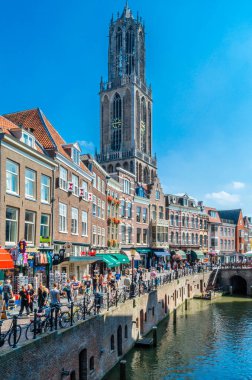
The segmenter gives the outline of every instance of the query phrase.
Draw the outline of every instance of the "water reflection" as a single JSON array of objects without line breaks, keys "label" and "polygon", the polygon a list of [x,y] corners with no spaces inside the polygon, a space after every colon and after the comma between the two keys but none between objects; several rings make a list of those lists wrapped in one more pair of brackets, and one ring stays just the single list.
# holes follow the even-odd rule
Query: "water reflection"
[{"label": "water reflection", "polygon": [[[173,325],[173,318],[168,319],[161,323],[158,330],[158,337],[159,343],[157,348],[143,349],[133,349],[125,358],[127,362],[127,380],[192,379],[252,379],[252,301],[245,299],[227,297],[211,302],[196,300],[190,301],[186,312],[183,306],[177,310],[177,324]],[[106,378],[110,380],[119,380],[119,367],[116,367]]]}]

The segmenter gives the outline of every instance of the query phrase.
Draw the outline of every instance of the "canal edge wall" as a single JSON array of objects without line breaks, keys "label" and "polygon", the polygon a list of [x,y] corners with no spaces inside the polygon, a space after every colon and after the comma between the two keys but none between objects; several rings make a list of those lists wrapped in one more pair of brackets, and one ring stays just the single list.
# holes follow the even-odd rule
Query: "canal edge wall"
[{"label": "canal edge wall", "polygon": [[63,379],[98,380],[102,379],[114,366],[134,345],[139,338],[149,332],[170,313],[187,299],[199,294],[206,288],[210,273],[200,273],[180,278],[170,283],[160,286],[154,291],[135,298],[90,319],[79,323],[67,329],[55,331],[33,341],[29,341],[21,346],[1,354],[0,349],[0,373],[4,375],[4,380],[59,380]]}]

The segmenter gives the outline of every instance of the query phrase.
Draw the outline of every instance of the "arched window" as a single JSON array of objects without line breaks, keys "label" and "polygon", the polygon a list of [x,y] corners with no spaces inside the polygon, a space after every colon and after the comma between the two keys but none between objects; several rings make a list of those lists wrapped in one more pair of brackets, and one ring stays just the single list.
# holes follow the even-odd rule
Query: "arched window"
[{"label": "arched window", "polygon": [[177,214],[175,217],[175,225],[178,226],[179,226],[179,218]]},{"label": "arched window", "polygon": [[175,242],[174,241],[174,232],[172,230],[171,235],[171,243]]},{"label": "arched window", "polygon": [[141,102],[141,117],[140,134],[140,148],[145,154],[146,152],[146,104],[145,99],[146,98],[142,97]]},{"label": "arched window", "polygon": [[144,170],[143,175],[143,182],[146,184],[150,183],[149,182],[149,172],[147,166]]},{"label": "arched window", "polygon": [[134,165],[133,161],[130,161],[130,172],[133,173],[134,173]]},{"label": "arched window", "polygon": [[122,104],[120,95],[117,92],[114,97],[113,104],[112,130],[111,149],[115,151],[116,151],[120,150],[121,144],[121,137],[122,117]]},{"label": "arched window", "polygon": [[189,244],[189,234],[187,232],[186,237],[186,244]]},{"label": "arched window", "polygon": [[126,35],[126,74],[129,75],[133,73],[134,73],[135,65],[134,57],[135,51],[135,37],[133,29],[131,27],[127,30]]},{"label": "arched window", "polygon": [[194,240],[194,234],[192,232],[191,239],[191,243],[194,244],[195,243]]},{"label": "arched window", "polygon": [[175,215],[171,214],[170,219],[170,225],[173,226],[174,224],[174,216]]},{"label": "arched window", "polygon": [[124,162],[123,165],[124,170],[128,170],[127,171],[129,170],[129,166],[128,162]]},{"label": "arched window", "polygon": [[90,357],[89,363],[89,367],[90,371],[93,371],[94,369],[94,356]]},{"label": "arched window", "polygon": [[119,77],[117,76],[121,77],[122,75],[122,39],[122,31],[119,27],[116,34],[116,76]]},{"label": "arched window", "polygon": [[196,244],[198,244],[198,234],[195,235],[196,240]]},{"label": "arched window", "polygon": [[183,233],[182,236],[182,242],[184,245],[185,241],[185,233]]},{"label": "arched window", "polygon": [[179,242],[179,235],[177,231],[176,233],[176,244],[180,243]]},{"label": "arched window", "polygon": [[115,348],[114,339],[114,335],[111,335],[111,341],[110,344],[111,342],[110,348],[112,352]]}]

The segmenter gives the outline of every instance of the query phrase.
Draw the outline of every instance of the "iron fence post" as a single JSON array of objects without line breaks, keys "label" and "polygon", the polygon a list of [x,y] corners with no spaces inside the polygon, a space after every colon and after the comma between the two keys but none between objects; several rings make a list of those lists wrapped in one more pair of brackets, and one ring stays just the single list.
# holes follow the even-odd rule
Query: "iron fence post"
[{"label": "iron fence post", "polygon": [[17,316],[13,316],[13,331],[14,343],[12,347],[12,348],[16,348],[17,344]]},{"label": "iron fence post", "polygon": [[37,329],[37,309],[34,309],[34,326],[33,339],[36,339]]}]

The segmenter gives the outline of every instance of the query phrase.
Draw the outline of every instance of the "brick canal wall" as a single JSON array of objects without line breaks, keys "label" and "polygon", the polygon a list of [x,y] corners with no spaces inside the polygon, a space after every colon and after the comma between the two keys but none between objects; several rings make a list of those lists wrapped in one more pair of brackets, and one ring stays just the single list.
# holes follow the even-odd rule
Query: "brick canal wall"
[{"label": "brick canal wall", "polygon": [[[162,285],[156,290],[135,299],[129,300],[115,308],[111,309],[103,314],[94,317],[86,321],[80,322],[76,325],[67,329],[56,331],[9,351],[0,355],[0,376],[5,380],[59,380],[63,379],[96,380],[100,379],[133,347],[136,340],[142,335],[146,334],[175,308],[182,304],[186,298],[190,298],[199,293],[206,287],[210,273],[203,273],[181,278],[169,284]],[[62,375],[63,367],[66,372]]]}]

